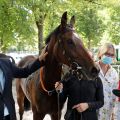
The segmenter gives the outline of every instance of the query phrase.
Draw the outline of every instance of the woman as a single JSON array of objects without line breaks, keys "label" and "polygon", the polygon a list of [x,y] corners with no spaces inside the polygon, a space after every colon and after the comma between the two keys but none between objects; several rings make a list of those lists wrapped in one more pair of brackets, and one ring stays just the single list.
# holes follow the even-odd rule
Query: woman
[{"label": "woman", "polygon": [[80,79],[78,75],[70,73],[66,79],[64,80],[63,84],[57,82],[55,85],[56,90],[60,90],[61,91],[60,96],[60,102],[64,102],[68,96],[67,111],[64,118],[66,119],[64,120],[98,120],[97,117],[97,112],[96,110],[103,106],[104,103],[103,88],[101,80],[98,77],[96,80],[90,81],[83,78]]},{"label": "woman", "polygon": [[98,119],[101,120],[110,120],[112,116],[113,110],[115,103],[115,101],[116,97],[112,94],[112,90],[116,88],[117,88],[118,82],[118,75],[116,71],[111,65],[113,61],[114,61],[116,57],[115,54],[115,50],[114,46],[110,43],[106,43],[102,46],[101,46],[98,52],[98,59],[99,59],[98,63],[97,63],[100,69],[99,77],[101,78],[103,85],[104,97],[104,106],[99,110]]}]

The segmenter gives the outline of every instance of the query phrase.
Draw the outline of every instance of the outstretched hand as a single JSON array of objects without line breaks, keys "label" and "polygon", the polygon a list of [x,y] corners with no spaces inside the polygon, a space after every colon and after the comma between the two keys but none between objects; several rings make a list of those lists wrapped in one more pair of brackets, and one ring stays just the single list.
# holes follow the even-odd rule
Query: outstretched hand
[{"label": "outstretched hand", "polygon": [[48,52],[45,52],[46,48],[46,46],[42,51],[39,57],[40,62],[41,61],[45,61],[45,59],[48,54]]}]

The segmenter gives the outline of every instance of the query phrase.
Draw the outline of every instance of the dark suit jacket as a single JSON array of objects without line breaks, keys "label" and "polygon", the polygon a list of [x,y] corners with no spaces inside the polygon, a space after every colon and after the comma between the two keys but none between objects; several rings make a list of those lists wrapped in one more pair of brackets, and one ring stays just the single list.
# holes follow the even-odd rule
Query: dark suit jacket
[{"label": "dark suit jacket", "polygon": [[41,63],[38,59],[36,60],[35,61],[24,68],[19,68],[13,64],[12,64],[10,60],[0,58],[0,68],[3,72],[5,78],[5,82],[4,89],[2,93],[0,93],[0,118],[1,120],[4,114],[4,103],[7,107],[10,115],[11,120],[16,120],[15,108],[15,104],[12,93],[12,82],[13,78],[25,78],[29,75],[34,72],[38,69],[43,65],[44,65],[44,63],[42,60]]}]

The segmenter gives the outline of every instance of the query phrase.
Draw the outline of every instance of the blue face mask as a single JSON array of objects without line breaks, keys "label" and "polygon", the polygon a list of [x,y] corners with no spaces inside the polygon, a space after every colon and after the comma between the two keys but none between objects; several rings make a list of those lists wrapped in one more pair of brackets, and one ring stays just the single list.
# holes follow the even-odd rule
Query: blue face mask
[{"label": "blue face mask", "polygon": [[105,64],[111,64],[113,60],[113,58],[108,56],[106,56],[104,55],[101,59],[101,61]]}]

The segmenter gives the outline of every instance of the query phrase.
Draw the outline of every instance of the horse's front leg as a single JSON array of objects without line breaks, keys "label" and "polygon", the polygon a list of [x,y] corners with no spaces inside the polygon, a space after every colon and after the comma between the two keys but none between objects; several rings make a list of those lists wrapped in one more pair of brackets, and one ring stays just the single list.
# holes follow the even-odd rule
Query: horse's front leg
[{"label": "horse's front leg", "polygon": [[33,115],[33,120],[43,120],[45,116],[45,113],[39,112],[37,111],[35,107],[32,107]]},{"label": "horse's front leg", "polygon": [[61,113],[60,111],[59,115],[57,111],[56,113],[50,114],[52,120],[60,120],[61,118]]},{"label": "horse's front leg", "polygon": [[19,112],[20,120],[22,120],[24,111],[24,101],[25,95],[20,85],[20,80],[18,80],[20,79],[16,80],[16,87],[17,97],[17,101],[19,108]]},{"label": "horse's front leg", "polygon": [[33,113],[33,120],[43,120],[45,116],[45,114],[41,113]]},{"label": "horse's front leg", "polygon": [[37,112],[33,113],[33,120],[43,120],[45,116],[45,114],[44,113],[40,113]]}]

